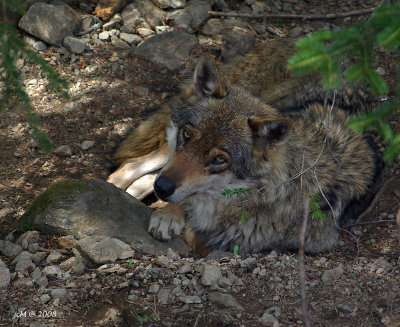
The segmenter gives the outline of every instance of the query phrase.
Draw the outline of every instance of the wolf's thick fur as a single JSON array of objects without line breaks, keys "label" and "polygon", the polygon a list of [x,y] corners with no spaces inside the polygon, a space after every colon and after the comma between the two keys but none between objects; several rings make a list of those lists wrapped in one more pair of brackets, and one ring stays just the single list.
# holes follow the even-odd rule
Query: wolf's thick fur
[{"label": "wolf's thick fur", "polygon": [[[287,249],[298,249],[299,230],[309,198],[314,195],[320,195],[320,206],[327,216],[326,220],[310,220],[304,249],[309,252],[325,251],[338,242],[338,226],[348,219],[350,208],[374,193],[381,166],[380,153],[368,136],[357,134],[346,126],[353,113],[371,110],[374,103],[372,97],[361,87],[345,86],[336,93],[323,90],[316,75],[295,78],[286,72],[285,63],[292,53],[291,42],[273,41],[266,47],[260,48],[243,58],[237,58],[219,71],[212,57],[204,56],[198,64],[192,81],[185,83],[181,94],[152,116],[127,139],[117,153],[118,160],[142,156],[162,146],[165,135],[170,149],[169,160],[156,178],[154,189],[159,198],[171,203],[152,216],[148,230],[158,238],[169,239],[172,234],[179,234],[185,222],[199,235],[207,245],[224,250],[232,250],[236,244],[243,252],[256,252],[272,248]],[[224,189],[252,189],[237,197],[225,197],[220,194]],[[240,219],[245,211],[248,220]]]}]

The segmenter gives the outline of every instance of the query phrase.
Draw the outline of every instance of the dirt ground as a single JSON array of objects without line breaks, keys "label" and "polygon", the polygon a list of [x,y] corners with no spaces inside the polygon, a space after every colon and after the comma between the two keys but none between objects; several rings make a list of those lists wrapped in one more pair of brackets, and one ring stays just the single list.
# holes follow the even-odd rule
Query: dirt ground
[{"label": "dirt ground", "polygon": [[[186,70],[172,73],[164,68],[132,57],[121,58],[122,54],[105,47],[81,56],[74,64],[59,55],[55,49],[46,50],[43,55],[70,83],[71,99],[65,99],[49,91],[46,86],[47,82],[37,68],[25,62],[23,68],[28,93],[43,122],[43,129],[56,147],[68,144],[72,149],[72,156],[60,156],[53,153],[44,153],[30,136],[30,127],[23,112],[10,108],[0,113],[0,163],[1,167],[0,188],[0,209],[7,209],[8,213],[0,218],[0,239],[13,230],[17,220],[36,197],[57,180],[77,177],[106,179],[113,168],[111,157],[114,150],[132,127],[136,126],[163,101],[174,93]],[[387,184],[373,207],[363,220],[364,224],[342,232],[341,245],[330,252],[306,258],[313,265],[307,270],[307,278],[311,281],[319,279],[318,262],[325,259],[335,267],[342,263],[346,268],[346,278],[342,278],[329,285],[311,288],[308,293],[311,316],[315,326],[400,326],[400,304],[399,233],[394,222],[400,201],[400,164],[396,162],[389,167]],[[103,291],[91,297],[77,299],[74,308],[59,326],[92,326],[101,313],[109,309],[111,303],[123,312],[121,321],[106,323],[102,325],[141,326],[256,326],[264,308],[274,306],[273,295],[280,293],[280,313],[278,320],[282,326],[301,326],[302,322],[298,309],[300,301],[298,287],[276,290],[270,278],[263,279],[250,277],[253,269],[237,267],[234,272],[242,278],[245,285],[237,295],[246,311],[233,315],[208,303],[200,307],[193,306],[182,311],[180,306],[157,306],[157,314],[161,319],[138,320],[138,315],[150,317],[153,298],[146,299],[147,306],[135,306],[122,301],[125,292],[113,289],[113,284],[103,285]],[[284,280],[289,273],[295,281],[297,274],[297,265],[278,266],[264,258],[262,254],[256,259]],[[392,86],[396,82],[393,75],[395,60],[390,54],[379,53],[379,63],[388,73],[385,77]],[[364,268],[377,260],[385,260],[391,268],[380,274],[374,269]],[[94,146],[87,150],[82,150],[80,144],[86,140],[94,141]],[[393,119],[392,126],[398,134],[400,130],[399,120]],[[41,241],[51,247],[54,238],[50,238]],[[29,294],[21,292],[22,299],[29,298]],[[187,69],[191,69],[193,60],[188,60]],[[289,253],[289,258],[296,258],[296,253]],[[278,253],[279,258],[287,255]]]}]

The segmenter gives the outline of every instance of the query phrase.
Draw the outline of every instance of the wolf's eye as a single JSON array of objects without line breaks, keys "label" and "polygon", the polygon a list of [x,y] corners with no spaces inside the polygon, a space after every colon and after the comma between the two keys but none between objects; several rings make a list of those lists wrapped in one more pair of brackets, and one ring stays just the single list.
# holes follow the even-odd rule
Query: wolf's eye
[{"label": "wolf's eye", "polygon": [[225,163],[226,161],[225,157],[222,155],[218,155],[214,158],[213,162],[214,164],[221,165]]},{"label": "wolf's eye", "polygon": [[191,134],[187,129],[183,129],[182,133],[183,139],[186,143],[191,137]]}]

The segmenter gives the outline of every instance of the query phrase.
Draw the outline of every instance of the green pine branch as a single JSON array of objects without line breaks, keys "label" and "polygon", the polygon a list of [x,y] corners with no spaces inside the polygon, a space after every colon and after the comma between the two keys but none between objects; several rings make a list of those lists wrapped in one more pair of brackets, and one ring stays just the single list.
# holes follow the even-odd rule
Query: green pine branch
[{"label": "green pine branch", "polygon": [[[375,95],[384,95],[389,91],[384,79],[375,71],[376,65],[374,49],[379,48],[395,51],[399,58],[400,52],[400,3],[384,4],[377,8],[367,21],[359,22],[350,27],[331,31],[318,31],[298,41],[295,47],[297,54],[288,61],[288,68],[296,74],[304,74],[315,70],[321,72],[323,85],[328,89],[338,89],[345,78],[351,82],[363,81]],[[355,130],[361,132],[369,130],[375,130],[381,135],[387,146],[384,155],[384,159],[389,162],[399,154],[399,136],[394,134],[389,124],[388,120],[400,110],[400,85],[397,85],[398,93],[396,99],[380,104],[374,112],[362,115],[351,121],[350,126]],[[349,58],[353,60],[344,71],[340,71],[340,66],[343,61]]]}]

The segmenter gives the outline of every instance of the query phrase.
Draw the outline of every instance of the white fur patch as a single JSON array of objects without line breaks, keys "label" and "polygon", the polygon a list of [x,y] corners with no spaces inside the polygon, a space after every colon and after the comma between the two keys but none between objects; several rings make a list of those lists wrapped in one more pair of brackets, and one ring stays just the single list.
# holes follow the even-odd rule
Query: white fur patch
[{"label": "white fur patch", "polygon": [[170,155],[169,159],[170,159],[175,151],[176,147],[177,141],[178,128],[174,125],[172,121],[170,121],[170,125],[168,127],[166,131],[166,139],[170,148]]}]

